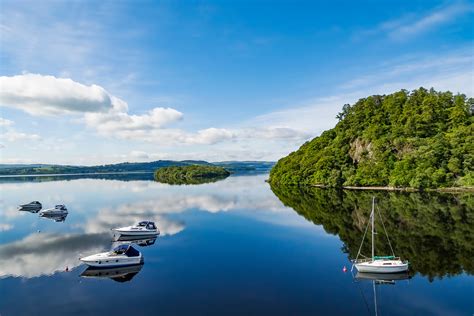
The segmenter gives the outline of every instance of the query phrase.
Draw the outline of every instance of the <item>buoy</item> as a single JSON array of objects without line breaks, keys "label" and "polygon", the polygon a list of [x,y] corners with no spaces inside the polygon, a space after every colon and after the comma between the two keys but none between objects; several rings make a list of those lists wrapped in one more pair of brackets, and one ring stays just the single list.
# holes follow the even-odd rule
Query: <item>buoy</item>
[{"label": "buoy", "polygon": [[347,269],[345,265],[342,270],[344,273],[347,272]]}]

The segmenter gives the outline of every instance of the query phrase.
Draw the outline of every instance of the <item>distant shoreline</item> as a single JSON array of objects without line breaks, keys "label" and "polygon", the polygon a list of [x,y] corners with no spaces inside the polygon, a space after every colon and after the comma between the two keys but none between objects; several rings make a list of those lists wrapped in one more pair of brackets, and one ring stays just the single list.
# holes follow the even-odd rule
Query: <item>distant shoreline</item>
[{"label": "distant shoreline", "polygon": [[85,175],[83,176],[92,175],[104,175],[125,174],[153,174],[153,171],[125,171],[123,172],[107,172],[85,173],[67,173],[45,174],[27,174],[5,175],[0,175],[0,178],[6,178],[25,177],[36,177],[57,176],[78,176]]}]

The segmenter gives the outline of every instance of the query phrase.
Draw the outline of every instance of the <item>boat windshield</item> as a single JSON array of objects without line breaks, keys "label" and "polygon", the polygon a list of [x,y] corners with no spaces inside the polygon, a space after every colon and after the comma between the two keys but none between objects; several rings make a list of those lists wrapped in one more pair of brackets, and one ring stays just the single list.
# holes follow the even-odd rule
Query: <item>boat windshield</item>
[{"label": "boat windshield", "polygon": [[129,247],[129,245],[121,245],[113,249],[112,253],[116,255],[120,255],[126,253],[126,252]]},{"label": "boat windshield", "polygon": [[147,221],[143,221],[141,222],[140,222],[136,225],[140,227],[144,227],[149,223]]}]

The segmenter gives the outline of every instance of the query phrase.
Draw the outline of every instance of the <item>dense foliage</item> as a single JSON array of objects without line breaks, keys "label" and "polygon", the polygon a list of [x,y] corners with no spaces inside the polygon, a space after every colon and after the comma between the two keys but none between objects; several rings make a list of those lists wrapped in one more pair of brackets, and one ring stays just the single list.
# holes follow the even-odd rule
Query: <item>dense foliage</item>
[{"label": "dense foliage", "polygon": [[[376,197],[378,209],[382,217],[396,255],[410,261],[410,271],[426,276],[431,280],[437,277],[451,276],[465,272],[474,275],[474,237],[472,232],[474,225],[474,194],[466,193],[454,195],[446,193],[428,192],[423,193],[324,189],[307,187],[272,185],[272,190],[285,205],[291,207],[300,215],[317,225],[322,225],[325,231],[338,236],[344,243],[343,249],[351,260],[355,258],[370,215],[372,195]],[[376,226],[377,234],[375,240],[376,255],[391,255],[390,249],[380,221],[377,217]],[[369,257],[371,252],[370,233],[363,244],[362,253]]]},{"label": "dense foliage", "polygon": [[173,166],[157,169],[154,176],[156,181],[171,184],[199,184],[203,183],[212,182],[223,179],[229,176],[230,172],[223,168],[218,166],[200,165],[190,165],[188,166]]},{"label": "dense foliage", "polygon": [[361,99],[353,105],[346,104],[338,117],[339,121],[335,128],[324,132],[319,136],[301,146],[300,149],[279,160],[270,173],[270,183],[322,185],[333,187],[348,186],[384,186],[426,188],[431,188],[474,185],[474,133],[473,114],[474,100],[461,94],[454,95],[450,92],[438,92],[421,88],[410,92],[404,90],[388,95],[377,95]]}]

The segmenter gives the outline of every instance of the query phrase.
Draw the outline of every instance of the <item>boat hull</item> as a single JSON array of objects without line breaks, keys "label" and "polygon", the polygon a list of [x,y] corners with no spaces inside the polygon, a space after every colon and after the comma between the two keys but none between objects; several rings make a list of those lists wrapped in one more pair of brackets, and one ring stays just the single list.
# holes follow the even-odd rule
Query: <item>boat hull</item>
[{"label": "boat hull", "polygon": [[92,267],[99,268],[106,268],[126,266],[139,264],[143,262],[143,257],[140,252],[138,256],[116,255],[111,255],[107,252],[97,254],[81,258],[79,260],[88,265]]},{"label": "boat hull", "polygon": [[122,236],[132,236],[136,237],[143,236],[155,236],[159,235],[159,231],[153,231],[139,230],[135,231],[118,229],[114,229],[114,231]]},{"label": "boat hull", "polygon": [[358,272],[367,273],[399,273],[408,271],[408,263],[400,263],[389,265],[378,264],[373,262],[365,262],[361,263],[356,263],[355,266]]},{"label": "boat hull", "polygon": [[144,257],[140,256],[139,257],[123,258],[119,259],[111,258],[103,258],[98,260],[94,260],[80,259],[82,262],[96,269],[104,268],[121,267],[129,266],[134,265],[138,265],[143,263],[143,258]]}]

